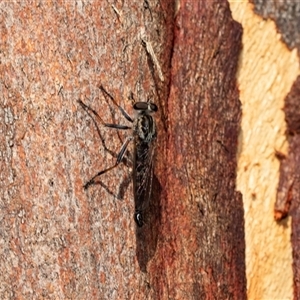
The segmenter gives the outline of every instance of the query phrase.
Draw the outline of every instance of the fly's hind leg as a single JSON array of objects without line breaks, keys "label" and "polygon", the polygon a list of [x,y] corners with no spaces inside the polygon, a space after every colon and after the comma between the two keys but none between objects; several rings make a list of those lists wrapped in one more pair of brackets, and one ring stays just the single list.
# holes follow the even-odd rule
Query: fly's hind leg
[{"label": "fly's hind leg", "polygon": [[[126,138],[117,157],[116,163],[112,166],[106,169],[99,172],[94,176],[84,185],[84,189],[86,189],[91,185],[95,183],[95,179],[100,176],[104,174],[118,166],[122,160],[126,152],[128,146],[131,141],[132,141],[133,137],[131,136],[130,136]],[[123,128],[115,127],[113,128],[121,129]],[[119,125],[114,125],[117,126],[121,126]],[[114,124],[110,124],[112,125]],[[111,127],[113,126],[109,126]]]}]

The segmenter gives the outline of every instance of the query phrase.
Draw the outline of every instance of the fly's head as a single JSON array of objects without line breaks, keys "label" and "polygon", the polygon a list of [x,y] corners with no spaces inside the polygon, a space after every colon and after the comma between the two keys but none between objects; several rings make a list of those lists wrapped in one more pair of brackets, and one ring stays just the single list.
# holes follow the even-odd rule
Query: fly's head
[{"label": "fly's head", "polygon": [[137,112],[137,118],[135,119],[134,126],[134,130],[137,135],[142,142],[146,142],[146,143],[150,142],[154,139],[156,138],[156,128],[154,118],[152,117],[152,113],[157,112],[158,108],[157,107],[154,103],[148,102],[136,102],[133,106],[133,107]]}]

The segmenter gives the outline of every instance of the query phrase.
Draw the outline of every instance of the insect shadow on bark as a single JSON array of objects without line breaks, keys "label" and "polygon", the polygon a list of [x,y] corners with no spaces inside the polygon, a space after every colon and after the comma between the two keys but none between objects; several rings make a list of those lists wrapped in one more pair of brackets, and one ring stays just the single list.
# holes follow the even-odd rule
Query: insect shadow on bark
[{"label": "insect shadow on bark", "polygon": [[[80,100],[77,101],[89,116],[94,124],[101,142],[104,151],[108,153],[113,157],[117,159],[118,153],[113,151],[108,148],[105,142],[105,139],[102,134],[98,124],[100,123],[103,128],[104,122],[95,110],[89,106],[85,104]],[[93,176],[98,179],[93,181],[92,185],[99,185],[104,188],[107,193],[115,197],[119,200],[123,199],[126,191],[131,181],[131,177],[127,172],[124,176],[122,181],[117,192],[117,194],[109,189],[107,185],[101,181],[101,176]],[[108,97],[112,99],[112,97],[101,85],[99,89],[103,92],[105,100],[110,108],[113,121],[114,119],[114,111],[111,107],[107,98]],[[125,152],[121,162],[128,167],[132,167],[132,161]],[[122,144],[122,139],[120,136],[119,132],[117,132],[118,137]],[[87,184],[90,185],[88,181],[84,186],[84,190],[88,188]]]}]

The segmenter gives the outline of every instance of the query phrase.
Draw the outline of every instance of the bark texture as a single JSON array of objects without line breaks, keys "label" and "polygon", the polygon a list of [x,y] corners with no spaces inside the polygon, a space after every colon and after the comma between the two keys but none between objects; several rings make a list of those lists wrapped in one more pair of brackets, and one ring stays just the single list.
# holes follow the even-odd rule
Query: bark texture
[{"label": "bark texture", "polygon": [[[1,216],[0,233],[1,252],[0,299],[200,299],[245,298],[244,225],[241,195],[235,191],[237,137],[240,119],[240,104],[235,80],[238,57],[241,45],[241,27],[231,19],[228,3],[198,2],[190,0],[180,2],[166,1],[133,1],[110,4],[106,1],[80,1],[19,3],[0,2],[1,46],[0,82],[1,168]],[[122,124],[126,122],[107,94],[99,90],[102,85],[120,106],[130,112],[132,98],[137,101],[151,99],[158,105],[157,124],[159,130],[152,200],[147,211],[146,225],[137,229],[133,219],[134,207],[130,177],[132,165],[129,154],[121,165],[102,177],[85,192],[82,186],[97,172],[113,165],[126,133],[107,129],[90,117],[76,102],[79,98],[96,111],[104,122]]]},{"label": "bark texture", "polygon": [[250,0],[254,5],[254,11],[265,19],[271,18],[276,23],[277,29],[281,36],[282,41],[286,44],[289,49],[297,48],[299,54],[300,48],[300,17],[299,19],[300,3],[297,1],[279,1],[257,0]]},{"label": "bark texture", "polygon": [[300,245],[299,241],[300,239],[300,187],[300,129],[300,116],[299,112],[300,104],[299,98],[300,92],[300,77],[298,77],[285,100],[285,105],[284,109],[286,117],[288,138],[289,142],[289,148],[288,155],[281,159],[280,174],[280,179],[278,187],[277,201],[275,209],[275,218],[280,220],[290,214],[292,218],[292,236],[291,238],[293,250],[293,261],[294,283],[294,299],[298,299],[300,296],[300,261],[299,257]]},{"label": "bark texture", "polygon": [[[168,296],[172,299],[220,299],[225,298],[246,299],[246,289],[244,253],[244,229],[242,196],[235,190],[237,141],[241,113],[235,77],[239,52],[241,48],[241,26],[233,21],[227,3],[182,1],[176,17],[174,48],[171,72],[171,85],[168,109],[167,180],[165,194],[165,200],[162,204],[162,237],[158,251],[158,260],[154,263],[156,274],[158,270],[157,264],[161,269],[157,276],[158,296],[166,300]],[[173,277],[170,285],[169,276]]]}]

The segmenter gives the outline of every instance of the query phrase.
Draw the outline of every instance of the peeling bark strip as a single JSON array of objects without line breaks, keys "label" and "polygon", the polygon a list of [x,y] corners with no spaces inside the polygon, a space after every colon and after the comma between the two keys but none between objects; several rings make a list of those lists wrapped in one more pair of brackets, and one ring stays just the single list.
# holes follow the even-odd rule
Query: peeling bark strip
[{"label": "peeling bark strip", "polygon": [[297,149],[297,141],[300,134],[300,103],[299,99],[300,93],[300,75],[293,85],[290,92],[287,96],[285,100],[285,104],[284,108],[285,114],[285,118],[287,125],[287,131],[289,143],[289,152],[287,156],[277,155],[280,160],[280,174],[278,187],[277,192],[277,197],[275,205],[275,218],[278,222],[288,215],[292,200],[295,195],[294,189],[299,167],[296,163],[298,154],[300,148]]},{"label": "peeling bark strip", "polygon": [[[286,157],[280,156],[280,174],[275,207],[275,218],[278,222],[290,214],[292,218],[292,236],[293,260],[294,282],[294,299],[300,299],[300,229],[300,138],[300,75],[293,85],[290,92],[285,99],[285,105],[284,109],[286,117],[288,139],[289,143],[289,149]],[[256,0],[250,0],[255,6],[255,12],[266,18],[270,18],[274,20],[278,29],[282,36],[282,39],[290,49],[297,48],[299,57],[300,49],[300,22],[299,15],[300,5],[299,1],[278,1]]]},{"label": "peeling bark strip", "polygon": [[[289,177],[293,176],[294,182],[292,189],[292,196],[290,214],[292,218],[292,234],[291,239],[292,243],[293,259],[294,285],[294,299],[300,299],[300,255],[299,257],[300,249],[300,135],[298,134],[290,138],[289,152],[288,157],[293,167],[294,174],[289,174]],[[299,102],[299,93],[298,95],[298,104]]]},{"label": "peeling bark strip", "polygon": [[294,164],[293,166],[294,159],[289,156],[289,157],[277,152],[276,155],[279,160],[280,158],[280,176],[277,190],[276,203],[275,201],[274,216],[276,221],[279,221],[287,217],[289,212],[292,199],[292,193],[294,182]]},{"label": "peeling bark strip", "polygon": [[280,171],[280,176],[275,209],[275,216],[276,220],[280,220],[289,214],[292,216],[292,236],[293,258],[294,284],[294,299],[300,299],[300,255],[299,257],[300,249],[300,200],[300,99],[300,76],[298,76],[290,91],[285,100],[285,105],[284,109],[286,117],[288,138],[289,142],[289,149],[287,157],[281,160]]},{"label": "peeling bark strip", "polygon": [[169,124],[168,128],[167,161],[168,170],[167,174],[166,199],[161,205],[162,223],[156,259],[148,270],[157,276],[151,284],[157,287],[155,299],[246,299],[244,220],[243,204],[241,194],[235,191],[236,171],[237,164],[236,157],[241,110],[236,80],[236,74],[239,54],[241,49],[242,27],[232,19],[227,2],[181,0],[176,19],[175,35],[171,74],[171,87],[168,108]]}]

